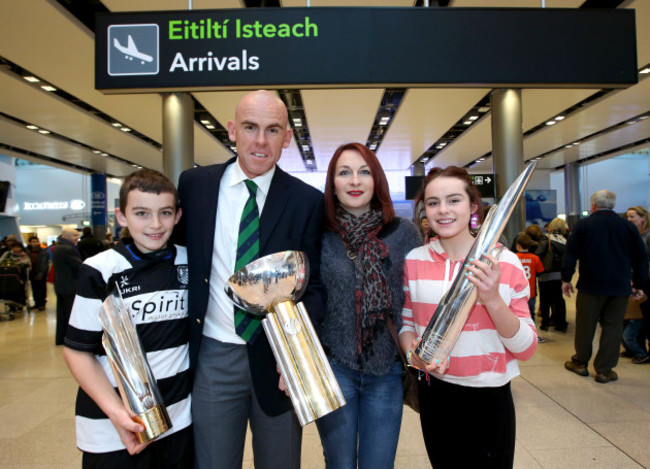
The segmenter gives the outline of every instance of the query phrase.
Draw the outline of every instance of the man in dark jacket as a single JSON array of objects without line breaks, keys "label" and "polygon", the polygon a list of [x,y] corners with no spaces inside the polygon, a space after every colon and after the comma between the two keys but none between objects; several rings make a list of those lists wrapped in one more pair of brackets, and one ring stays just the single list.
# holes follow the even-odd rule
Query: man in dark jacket
[{"label": "man in dark jacket", "polygon": [[76,293],[77,277],[82,261],[76,246],[79,238],[79,233],[73,229],[64,229],[53,252],[54,283],[54,287],[57,298],[57,321],[55,343],[57,345],[62,345],[64,341],[74,299]]},{"label": "man in dark jacket", "polygon": [[82,235],[77,245],[78,250],[82,261],[86,259],[95,255],[104,250],[104,244],[94,236],[91,227],[83,227]]},{"label": "man in dark jacket", "polygon": [[31,261],[30,279],[34,301],[34,307],[41,311],[45,310],[46,296],[46,288],[47,276],[49,269],[49,257],[47,251],[41,247],[38,237],[34,236],[29,238],[29,244],[27,248],[27,252]]},{"label": "man in dark jacket", "polygon": [[[302,299],[314,323],[318,324],[324,315],[326,299],[319,276],[321,242],[323,227],[323,194],[275,166],[284,148],[289,148],[292,132],[288,127],[288,110],[274,92],[258,91],[243,96],[236,109],[234,122],[228,121],[229,138],[236,143],[238,156],[225,163],[186,170],[180,177],[179,193],[183,214],[176,233],[186,233],[189,267],[190,364],[195,377],[192,399],[192,414],[195,438],[196,469],[241,467],[246,431],[249,421],[253,436],[253,452],[256,469],[300,468],[301,429],[289,398],[278,387],[279,377],[274,356],[265,334],[251,322],[243,332],[254,331],[245,339],[235,325],[236,313],[224,290],[225,283],[235,270],[244,207],[250,207],[249,215],[257,211],[259,227],[251,230],[258,242],[259,257],[286,250],[300,250],[307,254],[310,266],[309,283]],[[237,324],[244,324],[247,319],[242,318]]]},{"label": "man in dark jacket", "polygon": [[579,278],[577,284],[576,313],[575,356],[564,364],[566,369],[582,376],[589,376],[587,366],[592,354],[592,344],[597,324],[601,324],[602,329],[598,351],[594,360],[597,382],[604,383],[617,380],[618,376],[613,369],[617,364],[623,328],[623,319],[630,294],[639,300],[643,293],[641,289],[647,278],[647,258],[642,240],[636,227],[613,211],[617,195],[604,189],[591,196],[591,215],[577,223],[568,240],[562,272],[562,291],[568,298],[574,290],[570,282],[575,270],[576,262],[580,261]]}]

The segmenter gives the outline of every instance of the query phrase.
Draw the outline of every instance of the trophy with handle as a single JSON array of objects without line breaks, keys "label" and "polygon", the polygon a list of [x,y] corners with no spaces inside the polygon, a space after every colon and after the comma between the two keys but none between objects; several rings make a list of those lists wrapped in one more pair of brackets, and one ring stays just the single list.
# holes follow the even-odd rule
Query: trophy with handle
[{"label": "trophy with handle", "polygon": [[309,266],[307,256],[301,251],[283,251],[260,258],[246,265],[230,277],[225,288],[226,293],[237,306],[251,313],[266,316],[261,322],[290,394],[292,402],[300,423],[303,426],[345,405],[344,397],[315,332],[303,303],[295,303],[303,294],[308,282],[309,274]]},{"label": "trophy with handle", "polygon": [[110,294],[103,303],[100,312],[99,318],[104,330],[102,342],[118,386],[123,403],[137,415],[132,419],[143,426],[146,430],[136,434],[139,442],[144,443],[156,438],[171,428],[172,424],[146,356],[119,289],[116,284],[116,291]]},{"label": "trophy with handle", "polygon": [[425,330],[415,352],[422,360],[428,363],[436,362],[443,363],[448,359],[473,306],[478,298],[475,285],[467,279],[465,274],[470,259],[480,259],[488,253],[497,258],[503,247],[494,248],[501,235],[538,162],[534,160],[518,177],[504,195],[497,205],[491,207],[461,268],[449,290],[443,297]]}]

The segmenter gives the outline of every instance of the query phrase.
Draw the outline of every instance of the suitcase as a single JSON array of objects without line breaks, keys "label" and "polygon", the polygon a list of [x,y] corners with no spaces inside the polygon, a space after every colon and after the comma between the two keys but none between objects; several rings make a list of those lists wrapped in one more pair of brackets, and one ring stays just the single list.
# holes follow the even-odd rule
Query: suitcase
[{"label": "suitcase", "polygon": [[2,303],[0,311],[0,320],[11,320],[14,318],[12,313],[16,311],[20,311],[25,307],[27,302],[26,287],[26,272],[19,264],[8,262],[0,265],[0,303]]}]

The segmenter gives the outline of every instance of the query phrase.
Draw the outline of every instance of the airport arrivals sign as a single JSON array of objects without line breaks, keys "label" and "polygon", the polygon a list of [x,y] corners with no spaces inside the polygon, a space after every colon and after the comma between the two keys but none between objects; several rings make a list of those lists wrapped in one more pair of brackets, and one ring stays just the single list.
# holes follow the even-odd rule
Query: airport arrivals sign
[{"label": "airport arrivals sign", "polygon": [[616,9],[563,9],[409,8],[315,8],[271,8],[115,13],[98,14],[96,20],[96,88],[106,92],[129,92],[299,87],[376,86],[441,87],[570,87],[579,88],[625,87],[637,82],[635,19],[634,10]]}]

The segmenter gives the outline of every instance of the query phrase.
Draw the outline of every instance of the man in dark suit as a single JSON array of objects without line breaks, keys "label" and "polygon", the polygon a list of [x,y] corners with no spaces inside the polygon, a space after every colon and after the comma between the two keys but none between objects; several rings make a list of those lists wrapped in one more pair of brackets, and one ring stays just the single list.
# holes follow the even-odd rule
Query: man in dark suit
[{"label": "man in dark suit", "polygon": [[76,246],[79,238],[79,232],[73,229],[64,229],[53,252],[54,287],[57,298],[57,319],[55,345],[62,345],[64,340],[70,315],[76,292],[77,278],[79,269],[82,263],[81,258]]},{"label": "man in dark suit", "polygon": [[592,354],[592,345],[597,323],[601,325],[599,348],[593,363],[596,374],[595,380],[600,383],[607,383],[619,379],[613,368],[617,365],[623,329],[623,321],[629,297],[640,299],[643,294],[641,290],[646,281],[648,262],[642,240],[636,227],[613,211],[616,201],[616,194],[602,189],[591,196],[591,215],[578,221],[567,242],[562,271],[562,292],[569,297],[574,290],[571,281],[576,265],[579,260],[579,278],[577,283],[575,349],[576,353],[565,364],[566,369],[582,376],[589,376],[588,364]]},{"label": "man in dark suit", "polygon": [[186,170],[180,177],[179,194],[184,215],[177,233],[186,240],[190,270],[189,294],[190,336],[190,362],[195,378],[192,399],[197,468],[241,468],[247,424],[249,420],[253,436],[253,450],[256,469],[300,467],[301,429],[289,398],[279,388],[279,378],[274,357],[264,333],[247,342],[236,333],[233,305],[224,292],[226,281],[234,272],[240,219],[249,195],[246,180],[252,180],[257,187],[255,198],[259,211],[259,257],[286,250],[300,250],[307,254],[310,265],[310,281],[303,300],[316,328],[325,312],[325,298],[319,276],[321,238],[323,229],[323,197],[320,192],[281,170],[276,164],[291,141],[292,130],[288,129],[288,113],[282,101],[273,92],[257,91],[245,95],[237,105],[234,122],[228,122],[229,139],[236,143],[238,156],[223,164]]}]

